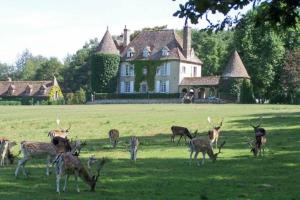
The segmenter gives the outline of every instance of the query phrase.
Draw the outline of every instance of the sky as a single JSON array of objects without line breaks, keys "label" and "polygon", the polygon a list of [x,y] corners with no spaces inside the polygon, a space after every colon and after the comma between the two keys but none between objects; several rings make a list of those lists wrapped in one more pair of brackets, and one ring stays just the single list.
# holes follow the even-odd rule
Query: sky
[{"label": "sky", "polygon": [[[69,54],[73,54],[85,44],[89,40],[95,38],[101,39],[108,26],[109,30],[112,35],[118,35],[122,33],[125,25],[132,31],[148,27],[167,25],[169,29],[182,29],[185,20],[171,15],[179,9],[179,3],[184,3],[186,0],[178,0],[174,1],[170,0],[0,0],[0,63],[14,64],[17,59],[26,48],[34,55],[41,55],[47,57],[57,57],[62,61]],[[204,21],[196,25],[192,25],[192,28],[202,28],[207,25]]]}]

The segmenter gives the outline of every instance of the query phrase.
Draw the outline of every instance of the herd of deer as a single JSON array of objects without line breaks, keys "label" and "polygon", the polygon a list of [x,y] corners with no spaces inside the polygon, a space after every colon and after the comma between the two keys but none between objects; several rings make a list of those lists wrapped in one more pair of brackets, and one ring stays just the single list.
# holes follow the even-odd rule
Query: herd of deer
[{"label": "herd of deer", "polygon": [[[25,176],[29,176],[24,166],[28,160],[39,157],[43,157],[47,158],[46,173],[48,177],[50,173],[50,165],[55,166],[56,176],[56,191],[60,194],[60,182],[61,178],[65,179],[63,190],[66,191],[67,181],[70,175],[74,175],[78,192],[80,192],[77,181],[79,176],[86,184],[90,186],[90,190],[94,191],[98,179],[102,168],[107,161],[107,158],[97,159],[93,156],[89,157],[87,164],[87,168],[82,164],[79,158],[81,148],[86,145],[86,142],[81,142],[80,140],[70,141],[67,136],[68,136],[71,126],[67,129],[56,129],[49,132],[50,142],[22,141],[20,145],[20,153],[22,153],[22,157],[18,162],[15,172],[15,177],[17,177],[20,169],[21,168]],[[183,136],[186,142],[186,136],[191,140],[187,143],[191,151],[190,156],[190,165],[192,161],[193,153],[195,153],[194,158],[197,162],[197,157],[200,152],[202,153],[202,165],[205,161],[206,153],[213,162],[217,159],[218,154],[221,153],[221,149],[225,144],[225,140],[218,148],[218,141],[223,120],[217,125],[213,123],[210,117],[208,117],[208,121],[212,128],[213,129],[208,131],[208,137],[196,137],[198,132],[197,130],[192,134],[186,127],[176,126],[171,126],[171,140],[173,143],[176,136],[180,136],[177,146]],[[250,124],[254,129],[255,134],[254,139],[249,142],[251,150],[255,156],[264,152],[264,146],[266,142],[266,133],[265,129],[261,128],[261,117],[260,122],[256,125]],[[11,152],[11,148],[16,145],[16,142],[11,141],[4,137],[0,137],[0,165],[3,166],[8,163],[13,164],[14,157]],[[129,140],[130,146],[130,159],[136,162],[139,143],[139,139],[133,135]],[[118,129],[111,129],[108,134],[110,142],[113,148],[117,146],[120,135]],[[96,174],[93,174],[92,169],[92,165],[96,165]],[[218,153],[214,153],[213,146],[218,149]],[[200,161],[196,163],[200,166]]]}]

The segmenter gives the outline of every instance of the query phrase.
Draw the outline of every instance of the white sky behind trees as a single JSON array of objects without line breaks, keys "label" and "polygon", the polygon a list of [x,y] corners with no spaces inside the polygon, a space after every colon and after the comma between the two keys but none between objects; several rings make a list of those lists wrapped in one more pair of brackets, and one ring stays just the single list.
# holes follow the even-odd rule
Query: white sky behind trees
[{"label": "white sky behind trees", "polygon": [[[27,48],[34,55],[41,55],[47,57],[56,57],[62,60],[69,54],[73,54],[85,44],[89,40],[95,38],[101,39],[108,25],[111,34],[116,35],[121,34],[125,25],[132,31],[141,29],[145,27],[168,25],[168,28],[177,29],[181,29],[184,23],[184,19],[180,19],[171,15],[178,10],[179,3],[184,3],[186,0],[178,0],[174,1],[170,0],[0,0],[0,63],[14,64],[19,55]],[[206,22],[202,21],[200,24],[191,26],[194,28],[202,28],[206,26]]]}]

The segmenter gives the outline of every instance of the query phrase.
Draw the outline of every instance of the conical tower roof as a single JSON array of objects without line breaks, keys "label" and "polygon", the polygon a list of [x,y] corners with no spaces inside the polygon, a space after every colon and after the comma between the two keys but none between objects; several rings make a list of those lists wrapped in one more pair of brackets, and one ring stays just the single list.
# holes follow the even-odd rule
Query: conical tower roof
[{"label": "conical tower roof", "polygon": [[104,35],[99,45],[96,50],[98,52],[108,54],[115,54],[119,55],[119,52],[115,44],[111,35],[108,30],[108,28]]},{"label": "conical tower roof", "polygon": [[230,59],[224,71],[223,72],[222,77],[243,78],[250,78],[244,65],[237,51],[234,51],[234,52],[230,58]]}]

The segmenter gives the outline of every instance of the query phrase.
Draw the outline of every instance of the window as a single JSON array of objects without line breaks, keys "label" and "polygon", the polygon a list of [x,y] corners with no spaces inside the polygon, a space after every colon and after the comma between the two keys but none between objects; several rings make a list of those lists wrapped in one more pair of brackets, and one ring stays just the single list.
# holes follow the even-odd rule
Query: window
[{"label": "window", "polygon": [[162,80],[160,82],[160,92],[165,93],[166,91],[166,81]]},{"label": "window", "polygon": [[143,69],[143,75],[147,75],[147,68],[145,66]]},{"label": "window", "polygon": [[160,67],[157,67],[156,71],[156,75],[160,75]]},{"label": "window", "polygon": [[125,93],[130,93],[131,92],[130,87],[130,82],[125,82]]},{"label": "window", "polygon": [[147,91],[147,85],[148,84],[145,83],[141,84],[141,91],[142,93],[146,93]]},{"label": "window", "polygon": [[162,56],[168,56],[169,55],[169,51],[168,47],[164,47],[163,49],[162,47]]},{"label": "window", "polygon": [[134,49],[135,48],[131,47],[127,50],[127,58],[129,58],[133,57],[134,53]]},{"label": "window", "polygon": [[186,67],[184,65],[182,68],[182,73],[184,73],[185,75],[186,71]]},{"label": "window", "polygon": [[165,64],[161,67],[160,72],[161,77],[162,76],[166,76],[167,74],[167,63],[163,63]]},{"label": "window", "polygon": [[125,76],[134,76],[134,67],[131,65],[125,65]]},{"label": "window", "polygon": [[149,46],[148,46],[144,48],[143,51],[143,57],[146,58],[150,56],[150,53],[151,51]]},{"label": "window", "polygon": [[194,77],[198,76],[197,75],[197,67],[194,67],[193,69]]},{"label": "window", "polygon": [[33,89],[32,90],[32,85],[27,85],[26,89],[25,90],[26,95],[30,95],[31,94]]}]

